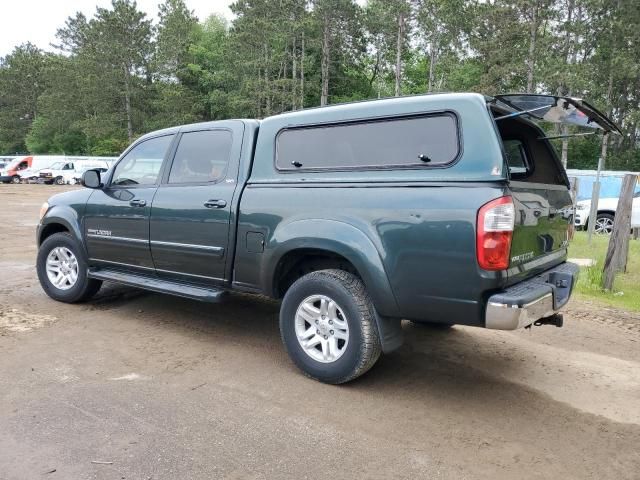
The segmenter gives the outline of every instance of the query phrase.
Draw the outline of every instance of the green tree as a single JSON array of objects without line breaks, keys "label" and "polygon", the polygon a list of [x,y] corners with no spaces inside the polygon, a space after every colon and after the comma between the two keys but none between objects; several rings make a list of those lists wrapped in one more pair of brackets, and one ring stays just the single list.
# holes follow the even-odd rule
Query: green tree
[{"label": "green tree", "polygon": [[16,47],[13,52],[0,60],[0,152],[24,152],[26,148],[25,137],[32,123],[38,116],[38,99],[44,89],[43,71],[47,60],[47,55],[30,43]]}]

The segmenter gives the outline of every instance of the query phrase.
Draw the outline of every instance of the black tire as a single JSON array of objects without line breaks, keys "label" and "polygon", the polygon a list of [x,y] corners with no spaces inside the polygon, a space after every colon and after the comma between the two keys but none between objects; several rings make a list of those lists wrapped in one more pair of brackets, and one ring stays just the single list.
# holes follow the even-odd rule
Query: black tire
[{"label": "black tire", "polygon": [[[87,278],[88,267],[85,255],[79,243],[69,233],[55,233],[46,239],[39,248],[37,258],[37,270],[38,278],[43,289],[49,297],[60,302],[71,303],[86,301],[95,295],[101,287],[103,281]],[[71,251],[76,258],[78,265],[78,275],[76,283],[70,288],[64,291],[52,284],[47,275],[46,268],[46,262],[49,254],[55,247],[65,247]]]},{"label": "black tire", "polygon": [[60,176],[55,179],[55,184],[58,185],[64,185],[65,183],[64,178]]},{"label": "black tire", "polygon": [[16,175],[12,177],[12,183],[16,184],[20,184],[21,182],[21,177],[17,175]]},{"label": "black tire", "polygon": [[[332,269],[312,272],[298,279],[286,292],[280,309],[280,328],[282,341],[291,359],[307,376],[328,384],[341,384],[352,380],[368,371],[378,359],[381,353],[381,345],[376,320],[376,313],[370,297],[360,279],[353,274],[340,270]],[[334,300],[345,314],[349,332],[349,340],[342,355],[336,360],[330,363],[323,363],[314,359],[304,351],[297,338],[295,330],[295,319],[297,310],[302,301],[313,295],[324,295]]]}]

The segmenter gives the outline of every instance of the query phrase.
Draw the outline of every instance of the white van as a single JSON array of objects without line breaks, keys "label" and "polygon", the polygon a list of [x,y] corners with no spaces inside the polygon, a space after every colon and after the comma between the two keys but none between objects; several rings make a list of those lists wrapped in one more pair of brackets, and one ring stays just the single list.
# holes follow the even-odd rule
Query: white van
[{"label": "white van", "polygon": [[89,169],[97,168],[102,169],[108,169],[117,159],[117,157],[67,157],[54,163],[48,167],[39,171],[38,179],[38,183],[56,184],[60,185],[69,184],[75,184],[83,172]]},{"label": "white van", "polygon": [[37,179],[40,170],[48,167],[56,161],[66,158],[63,156],[51,156],[30,155],[26,156],[20,156],[11,161],[3,170],[0,174],[0,182],[7,183],[20,183],[25,181]]}]

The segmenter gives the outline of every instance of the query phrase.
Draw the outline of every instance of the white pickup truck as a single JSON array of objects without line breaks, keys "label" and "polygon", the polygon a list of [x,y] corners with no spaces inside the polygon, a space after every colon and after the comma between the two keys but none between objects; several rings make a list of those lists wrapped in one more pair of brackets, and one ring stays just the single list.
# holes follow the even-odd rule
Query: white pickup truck
[{"label": "white pickup truck", "polygon": [[53,164],[48,168],[43,169],[39,171],[38,183],[55,184],[61,185],[68,184],[76,184],[81,177],[83,172],[89,169],[108,169],[111,164],[117,159],[105,157],[101,159],[93,159],[89,158],[81,159],[75,159],[69,158],[64,161],[60,161]]}]

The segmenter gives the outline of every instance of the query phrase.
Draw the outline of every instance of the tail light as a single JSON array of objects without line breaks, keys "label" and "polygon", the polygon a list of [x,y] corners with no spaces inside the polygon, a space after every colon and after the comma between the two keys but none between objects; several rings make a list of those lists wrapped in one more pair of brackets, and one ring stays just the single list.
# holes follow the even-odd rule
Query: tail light
[{"label": "tail light", "polygon": [[515,220],[515,209],[511,196],[505,196],[487,203],[479,209],[477,220],[477,233],[476,252],[478,264],[482,269],[494,271],[507,269],[509,265],[510,250]]}]

